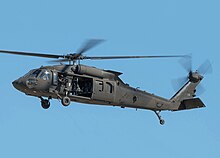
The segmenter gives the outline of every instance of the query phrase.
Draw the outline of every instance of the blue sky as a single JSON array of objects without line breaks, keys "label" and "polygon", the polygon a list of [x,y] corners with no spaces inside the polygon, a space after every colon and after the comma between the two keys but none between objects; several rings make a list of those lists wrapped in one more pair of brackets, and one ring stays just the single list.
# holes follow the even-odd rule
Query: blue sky
[{"label": "blue sky", "polygon": [[[203,84],[207,91],[200,96],[207,107],[202,109],[178,112],[163,112],[162,116],[167,120],[165,126],[160,126],[154,113],[145,110],[123,109],[115,107],[95,106],[73,103],[68,108],[64,107],[56,100],[52,100],[50,110],[42,110],[38,98],[26,96],[13,88],[11,82],[31,69],[48,64],[46,59],[5,55],[1,54],[0,59],[1,68],[0,89],[1,100],[0,107],[0,157],[55,157],[88,157],[101,158],[124,157],[128,158],[139,157],[167,157],[172,158],[177,157],[181,158],[190,157],[196,158],[219,157],[220,141],[219,110],[220,112],[219,95],[220,64],[219,59],[220,24],[219,20],[220,12],[219,8],[220,2],[216,0],[187,0],[183,1],[171,0],[142,0],[128,1],[122,0],[118,1],[114,0],[109,1],[99,0],[88,1],[84,0],[64,0],[60,1],[54,0],[39,0],[35,1],[25,0],[9,0],[5,1],[0,0],[1,7],[0,14],[0,49],[64,54],[77,49],[85,39],[92,38],[106,39],[106,42],[87,53],[89,55],[148,55],[187,54],[192,53],[194,70],[208,58],[213,64],[213,74],[205,76]],[[171,97],[175,92],[172,87],[171,80],[182,76],[187,75],[176,59],[154,59],[150,60],[140,59],[141,60],[107,61],[86,61],[82,63],[102,68],[115,70],[123,72],[122,79],[131,85],[167,98]]]}]

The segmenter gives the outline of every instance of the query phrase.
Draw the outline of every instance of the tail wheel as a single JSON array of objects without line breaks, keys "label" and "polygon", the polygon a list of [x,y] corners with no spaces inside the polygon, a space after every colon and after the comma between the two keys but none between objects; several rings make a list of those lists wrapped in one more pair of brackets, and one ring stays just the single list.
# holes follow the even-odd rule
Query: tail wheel
[{"label": "tail wheel", "polygon": [[69,97],[66,96],[62,98],[62,105],[65,106],[69,106],[71,101]]},{"label": "tail wheel", "polygon": [[160,114],[161,111],[154,111],[158,118],[161,125],[164,125],[165,124],[165,120],[163,120]]},{"label": "tail wheel", "polygon": [[161,125],[164,125],[165,124],[165,120],[161,119],[160,122]]}]

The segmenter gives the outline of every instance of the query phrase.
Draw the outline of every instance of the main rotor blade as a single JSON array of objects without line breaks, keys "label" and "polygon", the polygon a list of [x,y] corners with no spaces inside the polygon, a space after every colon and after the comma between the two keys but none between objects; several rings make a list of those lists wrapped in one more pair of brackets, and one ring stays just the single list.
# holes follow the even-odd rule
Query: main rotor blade
[{"label": "main rotor blade", "polygon": [[[188,57],[185,55],[168,55],[164,56],[95,56],[91,57],[87,56],[80,56],[75,59],[79,60],[105,60],[120,59],[129,59],[140,58],[138,59],[143,58],[179,58]],[[52,62],[66,62],[70,60],[68,59],[60,59],[51,61]],[[75,58],[75,54],[74,57]]]},{"label": "main rotor blade", "polygon": [[52,58],[63,58],[64,56],[63,55],[59,55],[47,54],[36,53],[28,52],[12,51],[6,50],[0,50],[0,53],[9,54],[21,55],[26,56],[33,56],[37,57]]},{"label": "main rotor blade", "polygon": [[64,62],[73,61],[69,59],[58,59],[56,60],[50,60],[47,62],[52,63],[60,63]]},{"label": "main rotor blade", "polygon": [[105,41],[102,39],[91,39],[89,40],[88,40],[82,45],[80,49],[79,48],[76,54],[76,58],[77,58],[87,51],[91,49],[101,43]]},{"label": "main rotor blade", "polygon": [[82,59],[98,60],[114,59],[125,59],[140,58],[174,58],[183,57],[187,57],[184,55],[166,55],[164,56],[97,56],[91,57],[83,56]]}]

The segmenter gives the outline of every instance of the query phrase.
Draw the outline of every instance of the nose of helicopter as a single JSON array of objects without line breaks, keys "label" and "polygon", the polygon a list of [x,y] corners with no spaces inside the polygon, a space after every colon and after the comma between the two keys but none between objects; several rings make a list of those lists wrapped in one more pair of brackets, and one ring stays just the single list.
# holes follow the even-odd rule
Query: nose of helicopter
[{"label": "nose of helicopter", "polygon": [[18,79],[14,81],[13,80],[12,84],[17,90],[22,91],[24,88],[24,84],[19,80],[21,79]]}]

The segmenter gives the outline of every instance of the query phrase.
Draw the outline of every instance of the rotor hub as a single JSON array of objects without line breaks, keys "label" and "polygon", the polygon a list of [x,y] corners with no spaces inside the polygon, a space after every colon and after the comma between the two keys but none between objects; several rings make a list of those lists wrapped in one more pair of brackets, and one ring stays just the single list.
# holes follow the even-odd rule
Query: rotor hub
[{"label": "rotor hub", "polygon": [[190,82],[196,83],[202,80],[203,78],[203,76],[198,73],[198,71],[193,72],[191,71],[190,70],[189,75],[188,77]]}]

